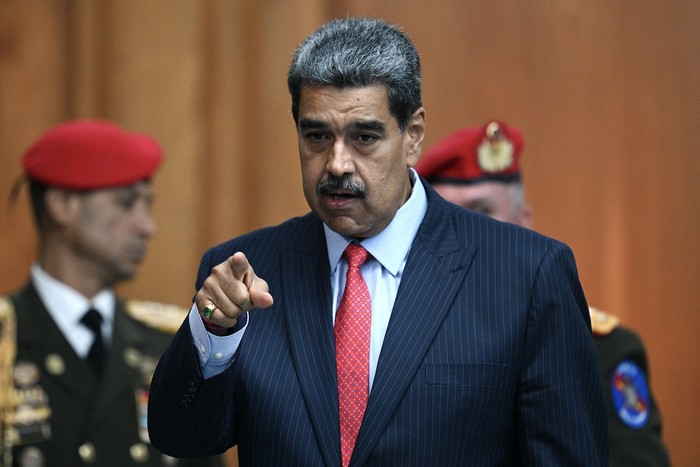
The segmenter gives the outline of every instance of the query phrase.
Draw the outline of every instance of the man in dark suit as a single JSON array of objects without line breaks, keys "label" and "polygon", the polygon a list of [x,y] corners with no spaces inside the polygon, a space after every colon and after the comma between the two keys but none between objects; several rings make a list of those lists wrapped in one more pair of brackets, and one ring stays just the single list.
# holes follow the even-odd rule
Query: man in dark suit
[{"label": "man in dark suit", "polygon": [[24,155],[23,164],[39,234],[39,258],[31,267],[29,280],[21,290],[0,298],[0,422],[2,437],[0,465],[56,467],[91,465],[109,467],[222,466],[222,458],[187,460],[174,459],[154,449],[148,439],[146,417],[150,382],[157,360],[188,310],[153,302],[125,301],[117,298],[113,286],[132,277],[146,254],[147,244],[157,228],[151,210],[153,196],[150,179],[162,161],[161,145],[147,135],[129,132],[112,123],[95,120],[63,122],[43,133]]},{"label": "man in dark suit", "polygon": [[442,200],[412,169],[420,157],[425,131],[425,112],[421,102],[419,57],[412,43],[398,28],[377,20],[349,18],[329,22],[310,35],[296,50],[287,76],[297,130],[304,192],[312,213],[236,238],[207,251],[199,267],[194,306],[156,368],[149,405],[149,429],[154,446],[174,456],[213,454],[238,444],[240,466],[332,466],[605,465],[608,459],[605,408],[586,304],[569,247],[523,228],[475,214]]},{"label": "man in dark suit", "polygon": [[[520,130],[501,121],[491,120],[484,124],[458,130],[445,137],[424,154],[415,169],[423,177],[446,199],[473,211],[480,212],[502,221],[509,222],[532,229],[532,208],[526,201],[524,185],[522,180],[521,159],[524,139]],[[633,330],[620,324],[618,317],[589,306],[593,336],[597,351],[608,409],[610,450],[610,466],[661,467],[669,465],[668,453],[661,435],[661,414],[651,391],[646,350],[641,337]],[[484,154],[489,152],[500,153],[503,163],[494,169],[484,162]]]}]

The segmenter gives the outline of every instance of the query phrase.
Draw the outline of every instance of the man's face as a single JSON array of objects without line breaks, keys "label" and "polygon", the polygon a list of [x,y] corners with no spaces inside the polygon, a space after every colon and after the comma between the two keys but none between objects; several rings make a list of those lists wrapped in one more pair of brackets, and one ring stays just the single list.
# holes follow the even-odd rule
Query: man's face
[{"label": "man's face", "polygon": [[532,221],[529,205],[518,206],[515,200],[515,187],[511,184],[492,181],[485,181],[467,185],[444,183],[433,184],[433,188],[446,200],[472,211],[479,212],[501,221],[513,223],[531,229]]},{"label": "man's face", "polygon": [[420,107],[402,134],[396,118],[390,115],[386,88],[378,86],[339,89],[329,86],[314,87],[304,86],[301,93],[298,123],[298,138],[304,193],[310,208],[333,230],[349,237],[364,238],[378,234],[391,222],[396,212],[409,197],[411,190],[408,168],[413,166],[419,158],[424,134],[424,110]]},{"label": "man's face", "polygon": [[75,214],[66,233],[74,258],[85,266],[84,270],[90,271],[107,286],[132,277],[145,256],[149,239],[156,233],[156,224],[151,212],[153,197],[150,183],[145,181],[122,187],[98,190],[83,194],[74,193]]}]

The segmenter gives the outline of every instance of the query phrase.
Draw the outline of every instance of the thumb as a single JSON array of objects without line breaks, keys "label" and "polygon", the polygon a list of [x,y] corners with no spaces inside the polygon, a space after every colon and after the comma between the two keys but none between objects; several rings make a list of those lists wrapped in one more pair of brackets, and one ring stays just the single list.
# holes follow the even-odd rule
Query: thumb
[{"label": "thumb", "polygon": [[265,289],[261,289],[251,288],[249,290],[251,303],[253,304],[254,308],[261,309],[267,308],[273,305],[274,300],[271,294]]}]

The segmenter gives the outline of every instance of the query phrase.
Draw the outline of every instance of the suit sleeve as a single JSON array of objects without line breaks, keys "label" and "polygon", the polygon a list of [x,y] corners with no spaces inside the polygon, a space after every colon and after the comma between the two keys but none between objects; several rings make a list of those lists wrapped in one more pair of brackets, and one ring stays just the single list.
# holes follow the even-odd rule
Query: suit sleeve
[{"label": "suit sleeve", "polygon": [[565,244],[555,243],[542,259],[533,285],[520,384],[517,429],[524,465],[575,466],[607,466],[608,450],[606,408],[600,381],[600,375],[590,328],[588,309],[578,277],[572,252]]},{"label": "suit sleeve", "polygon": [[196,351],[192,343],[188,320],[185,320],[159,361],[151,385],[148,408],[148,426],[151,443],[162,452],[173,457],[201,457],[223,453],[234,444],[234,420],[232,416],[233,392],[233,383],[230,370],[206,380],[202,376]]}]

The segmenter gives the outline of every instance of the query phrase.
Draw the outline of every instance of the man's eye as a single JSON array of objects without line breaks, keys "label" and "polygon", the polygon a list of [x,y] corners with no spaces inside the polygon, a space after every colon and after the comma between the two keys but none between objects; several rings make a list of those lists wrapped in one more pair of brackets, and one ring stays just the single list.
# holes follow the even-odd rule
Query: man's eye
[{"label": "man's eye", "polygon": [[136,198],[132,197],[125,197],[123,198],[118,199],[118,204],[123,208],[127,210],[132,210],[136,203]]},{"label": "man's eye", "polygon": [[478,205],[467,205],[463,207],[465,207],[469,210],[489,216],[493,215],[493,210],[490,208],[486,206]]},{"label": "man's eye", "polygon": [[361,134],[356,137],[356,138],[360,143],[365,144],[371,144],[378,140],[378,136],[371,134]]},{"label": "man's eye", "polygon": [[307,133],[306,136],[307,139],[312,142],[321,142],[326,140],[327,138],[325,134],[320,132],[314,132],[310,133]]}]

